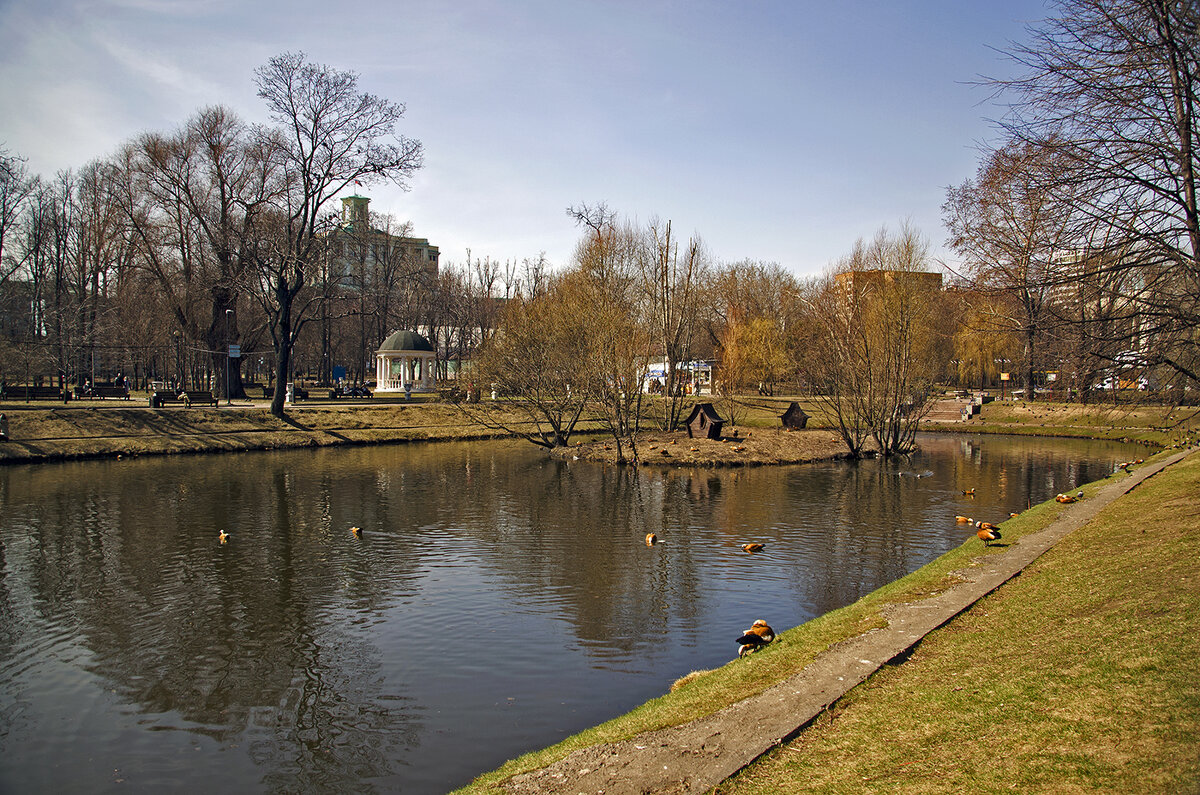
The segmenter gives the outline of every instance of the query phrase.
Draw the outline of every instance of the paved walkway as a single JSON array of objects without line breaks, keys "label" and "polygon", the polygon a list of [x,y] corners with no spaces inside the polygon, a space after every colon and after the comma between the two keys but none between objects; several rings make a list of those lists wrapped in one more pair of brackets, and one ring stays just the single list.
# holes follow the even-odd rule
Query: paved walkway
[{"label": "paved walkway", "polygon": [[977,566],[958,572],[966,581],[934,598],[893,606],[885,612],[888,627],[871,631],[832,647],[795,675],[761,693],[691,723],[636,736],[629,740],[581,749],[549,767],[517,776],[506,784],[505,791],[516,793],[603,793],[607,795],[642,795],[646,793],[704,793],[798,732],[841,697],[889,661],[903,654],[927,635],[1012,578],[1068,534],[1090,521],[1104,508],[1154,474],[1190,454],[1186,450],[1152,465],[1139,466],[1129,477],[1108,481],[1094,496],[1071,505],[1046,529],[1019,539],[1001,554],[986,555]]}]

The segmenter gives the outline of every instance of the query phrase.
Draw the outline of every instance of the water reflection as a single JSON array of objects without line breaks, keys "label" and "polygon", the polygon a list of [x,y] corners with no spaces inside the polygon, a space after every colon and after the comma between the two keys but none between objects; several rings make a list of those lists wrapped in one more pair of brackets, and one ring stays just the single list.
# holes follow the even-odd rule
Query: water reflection
[{"label": "water reflection", "polygon": [[[990,521],[1109,472],[1131,452],[1122,445],[987,437],[926,437],[922,452],[905,461],[738,470],[641,470],[546,460],[536,450],[506,442],[71,464],[0,471],[0,790],[180,789],[214,768],[234,790],[442,792],[526,749],[543,745],[659,694],[677,675],[730,660],[736,635],[756,616],[786,628],[842,605],[919,566],[969,537],[952,516],[965,512]],[[739,549],[747,540],[766,543],[766,551],[750,557]],[[649,531],[665,542],[651,549],[641,542]],[[228,545],[216,542],[221,528],[232,533]]]}]

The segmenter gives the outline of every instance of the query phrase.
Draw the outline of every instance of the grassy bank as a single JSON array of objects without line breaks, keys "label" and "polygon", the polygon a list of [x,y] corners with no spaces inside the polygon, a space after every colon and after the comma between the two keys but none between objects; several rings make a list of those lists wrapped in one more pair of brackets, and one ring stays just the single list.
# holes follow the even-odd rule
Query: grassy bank
[{"label": "grassy bank", "polygon": [[[436,403],[386,404],[300,404],[288,409],[286,420],[271,416],[266,403],[214,408],[177,408],[155,409],[111,402],[104,406],[72,404],[52,407],[0,404],[8,419],[9,441],[0,444],[0,463],[33,463],[52,460],[140,455],[249,451],[357,444],[361,445],[422,441],[446,441],[488,438],[502,434],[468,417],[452,405]],[[501,405],[482,408],[496,419],[516,422]]]},{"label": "grassy bank", "polygon": [[[975,645],[976,657],[965,656],[961,673],[938,686],[918,684],[912,696],[924,705],[900,704],[861,727],[854,737],[842,737],[838,720],[822,720],[827,743],[853,759],[880,742],[881,732],[899,731],[909,742],[907,758],[884,752],[869,775],[880,776],[877,791],[894,791],[895,780],[880,773],[894,766],[904,780],[914,759],[925,758],[924,743],[943,745],[943,759],[955,759],[969,745],[980,760],[1009,752],[1005,737],[987,730],[988,711],[958,734],[951,719],[938,718],[952,699],[969,710],[987,692],[994,708],[1020,722],[1022,713],[1048,705],[1068,724],[1077,709],[1067,698],[1094,644],[1105,642],[1100,618],[1072,624],[1067,618],[1045,626],[1036,609],[1024,610],[1023,624],[1009,623],[1005,628],[1011,641],[1033,659],[1054,662],[1050,636],[1061,633],[1061,644],[1075,649],[1073,664],[1059,672],[1057,701],[1038,701],[1046,666],[1025,668],[1021,659],[988,658],[988,640]],[[914,601],[939,593],[958,581],[952,572],[969,567],[981,555],[1004,554],[1001,548],[986,549],[974,540],[853,604],[788,631],[769,650],[692,678],[683,686],[628,713],[547,748],[528,754],[477,780],[462,793],[499,792],[505,780],[518,773],[543,767],[579,748],[622,739],[705,716],[789,677],[833,644],[884,624],[883,608],[890,603]],[[1089,530],[1089,541],[1072,540],[1078,551],[1065,557],[1086,569],[1101,548],[1115,569],[1105,572],[1104,591],[1128,594],[1130,576],[1153,580],[1157,554],[1175,558],[1162,588],[1174,595],[1159,607],[1126,599],[1128,609],[1160,614],[1166,625],[1143,642],[1151,648],[1163,634],[1172,635],[1174,644],[1149,656],[1135,654],[1132,666],[1110,658],[1093,663],[1097,668],[1139,680],[1139,694],[1158,688],[1169,692],[1151,704],[1170,702],[1171,716],[1187,726],[1170,743],[1138,750],[1153,757],[1160,767],[1176,765],[1175,781],[1186,779],[1192,769],[1179,763],[1177,740],[1200,727],[1196,686],[1180,683],[1191,674],[1189,651],[1200,651],[1195,612],[1200,574],[1195,552],[1182,553],[1180,543],[1187,544],[1186,527],[1177,521],[1190,512],[1194,524],[1200,497],[1180,498],[1179,493],[1200,493],[1200,460],[1154,479],[1134,493],[1139,499],[1114,517],[1104,514],[1105,528],[1162,512],[1164,519],[1175,522],[1173,530],[1138,535],[1146,550],[1128,561],[1113,552],[1122,548],[1103,537],[1109,530]],[[806,790],[812,772],[789,761],[798,752],[790,748],[751,767],[735,786],[766,792]],[[1004,523],[1005,538],[1017,539],[1048,526],[1066,507],[1051,500]],[[1040,562],[1029,575],[1014,581],[1039,593],[1042,605],[1051,605],[1065,596],[1060,575],[1040,576],[1050,568]],[[954,630],[990,612],[985,604],[940,631],[950,643],[975,629]],[[862,791],[865,775],[845,774],[827,787],[832,792]],[[1100,678],[1079,680],[1078,687],[1103,702],[1110,680]],[[980,764],[975,778],[960,781],[954,791],[994,788],[985,780],[987,764]],[[892,673],[890,666],[852,694],[855,699],[869,698]],[[812,767],[828,766],[826,749],[806,757]],[[1084,614],[1097,607],[1089,590],[1089,599],[1074,607]],[[1076,588],[1100,590],[1100,582],[1076,581]],[[908,711],[928,720],[908,729]],[[1114,628],[1117,638],[1130,631],[1130,618]],[[1070,730],[1058,739],[1061,747],[1075,745]],[[920,781],[936,767],[936,762],[912,777]],[[1029,749],[1046,746],[1046,737],[1030,741]],[[957,739],[943,744],[940,733],[948,732]],[[1062,728],[1062,723],[1044,728],[1049,735]],[[1023,596],[1015,600],[1018,606],[1033,597]],[[1097,486],[1082,489],[1090,496]]]},{"label": "grassy bank", "polygon": [[1040,402],[1031,403],[1007,401],[998,401],[984,405],[979,415],[964,423],[930,424],[929,429],[938,431],[1070,437],[1130,441],[1162,448],[1196,439],[1196,430],[1200,425],[1200,409],[1193,407],[1181,408],[1143,405],[1079,404]]},{"label": "grassy bank", "polygon": [[888,665],[795,739],[717,790],[732,795],[788,791],[890,793],[995,792],[1195,792],[1200,781],[1200,680],[1193,664],[1200,652],[1200,560],[1193,530],[1200,513],[1200,456],[1195,455],[1144,483],[1052,549],[1024,573],[927,638],[902,665]]}]

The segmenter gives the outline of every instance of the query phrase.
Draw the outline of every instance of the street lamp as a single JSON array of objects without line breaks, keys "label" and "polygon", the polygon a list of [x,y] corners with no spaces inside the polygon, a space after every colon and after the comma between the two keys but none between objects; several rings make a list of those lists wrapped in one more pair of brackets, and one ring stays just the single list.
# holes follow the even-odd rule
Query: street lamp
[{"label": "street lamp", "polygon": [[175,342],[176,352],[176,363],[175,374],[178,384],[178,388],[183,389],[183,384],[182,373],[183,369],[182,362],[182,349],[180,332],[177,330],[173,332]]},{"label": "street lamp", "polygon": [[226,327],[226,341],[227,347],[226,351],[227,357],[225,379],[225,387],[227,402],[227,406],[231,405],[231,399],[229,382],[230,382],[231,357],[230,330],[230,322],[233,309],[225,309]]}]

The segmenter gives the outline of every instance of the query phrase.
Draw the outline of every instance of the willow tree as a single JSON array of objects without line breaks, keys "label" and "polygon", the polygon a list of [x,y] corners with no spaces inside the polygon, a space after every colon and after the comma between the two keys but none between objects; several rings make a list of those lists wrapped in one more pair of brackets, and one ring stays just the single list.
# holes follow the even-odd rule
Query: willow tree
[{"label": "willow tree", "polygon": [[786,327],[800,287],[794,277],[777,264],[747,260],[727,265],[715,270],[705,289],[706,316],[703,322],[718,358],[717,390],[722,396],[730,422],[735,425],[745,409],[740,396],[751,384],[766,388],[776,380],[781,379],[789,368],[780,360],[780,353],[793,335]]},{"label": "willow tree", "polygon": [[474,420],[488,427],[508,432],[548,449],[567,446],[590,399],[590,379],[584,368],[588,343],[577,321],[590,311],[590,307],[574,303],[575,294],[573,290],[558,291],[558,281],[552,281],[550,288],[533,298],[517,297],[509,300],[502,313],[497,332],[482,345],[476,356],[476,372],[485,393],[493,391],[501,400],[496,404],[460,405]]}]

